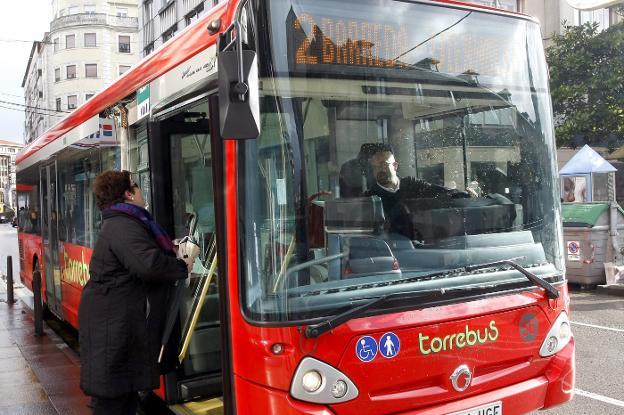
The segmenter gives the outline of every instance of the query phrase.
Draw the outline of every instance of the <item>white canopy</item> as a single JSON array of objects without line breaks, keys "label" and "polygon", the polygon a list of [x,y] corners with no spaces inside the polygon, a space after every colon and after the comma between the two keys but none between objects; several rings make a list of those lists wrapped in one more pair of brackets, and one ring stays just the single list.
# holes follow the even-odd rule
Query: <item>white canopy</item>
[{"label": "white canopy", "polygon": [[618,171],[615,167],[614,167],[601,156],[597,152],[587,145],[586,145],[581,149],[560,169],[559,174],[562,175],[586,174],[593,173],[605,173]]}]

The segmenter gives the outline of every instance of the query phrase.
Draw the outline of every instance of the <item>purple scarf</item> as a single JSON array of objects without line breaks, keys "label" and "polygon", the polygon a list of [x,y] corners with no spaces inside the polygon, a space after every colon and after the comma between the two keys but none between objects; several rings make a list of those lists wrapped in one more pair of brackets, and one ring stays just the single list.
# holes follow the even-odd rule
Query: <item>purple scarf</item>
[{"label": "purple scarf", "polygon": [[157,222],[156,222],[148,211],[138,206],[127,203],[118,203],[106,209],[103,211],[114,212],[121,212],[138,219],[146,226],[148,227],[159,245],[165,252],[174,252],[174,246],[170,238]]}]

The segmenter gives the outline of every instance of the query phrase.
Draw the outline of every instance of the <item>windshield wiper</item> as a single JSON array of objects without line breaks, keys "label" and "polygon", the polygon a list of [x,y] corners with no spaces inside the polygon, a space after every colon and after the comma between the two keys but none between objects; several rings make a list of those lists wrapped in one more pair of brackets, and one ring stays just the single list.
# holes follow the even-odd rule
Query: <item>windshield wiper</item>
[{"label": "windshield wiper", "polygon": [[342,313],[327,319],[321,323],[309,325],[305,328],[304,333],[307,338],[316,338],[328,331],[356,317],[366,310],[383,303],[391,299],[403,298],[412,298],[426,295],[430,295],[433,293],[444,293],[444,290],[439,289],[434,291],[422,291],[406,293],[395,293],[387,294],[377,298],[375,298],[359,306],[349,309]]},{"label": "windshield wiper", "polygon": [[490,268],[496,266],[507,265],[515,269],[536,285],[544,289],[548,298],[551,299],[557,299],[561,293],[552,285],[535,274],[532,273],[513,260],[516,258],[512,259],[493,261],[492,262],[465,266],[464,269],[469,272],[480,269]]},{"label": "windshield wiper", "polygon": [[[371,300],[359,306],[347,310],[340,314],[336,315],[316,324],[309,325],[305,328],[304,333],[307,338],[316,338],[328,331],[333,329],[362,314],[362,312],[391,300],[402,299],[410,299],[418,297],[429,296],[437,294],[444,295],[453,291],[462,291],[468,288],[475,288],[473,287],[455,287],[451,288],[442,288],[434,290],[423,291],[390,293]],[[536,285],[544,288],[547,297],[551,299],[557,299],[560,295],[559,291],[548,282],[535,275],[519,264],[514,260],[524,258],[522,257],[514,258],[467,266],[451,270],[433,272],[420,277],[433,277],[437,276],[450,275],[463,272],[470,272],[475,270],[489,268],[502,265],[507,265],[515,269]]]}]

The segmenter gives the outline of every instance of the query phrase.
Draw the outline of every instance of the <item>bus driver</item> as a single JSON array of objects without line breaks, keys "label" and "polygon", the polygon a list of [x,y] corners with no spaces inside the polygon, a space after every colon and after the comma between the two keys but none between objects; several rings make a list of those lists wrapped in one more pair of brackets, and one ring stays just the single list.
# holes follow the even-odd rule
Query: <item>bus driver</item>
[{"label": "bus driver", "polygon": [[384,144],[377,144],[371,152],[368,160],[375,183],[372,187],[365,192],[365,196],[371,196],[375,195],[381,198],[385,215],[389,222],[389,230],[412,238],[409,223],[409,215],[403,202],[408,199],[427,198],[465,198],[477,195],[429,183],[424,180],[413,177],[398,177],[398,170],[399,164],[396,160],[391,146]]}]

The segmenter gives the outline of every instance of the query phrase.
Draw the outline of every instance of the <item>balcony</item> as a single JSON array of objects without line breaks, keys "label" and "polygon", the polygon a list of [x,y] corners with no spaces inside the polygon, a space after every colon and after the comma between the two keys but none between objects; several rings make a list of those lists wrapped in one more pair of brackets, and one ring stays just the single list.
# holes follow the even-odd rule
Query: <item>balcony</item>
[{"label": "balcony", "polygon": [[114,27],[134,29],[138,29],[138,18],[134,17],[126,17],[111,15],[100,13],[79,13],[60,17],[52,21],[50,27],[51,31],[54,31],[65,28],[86,25],[105,25]]}]

